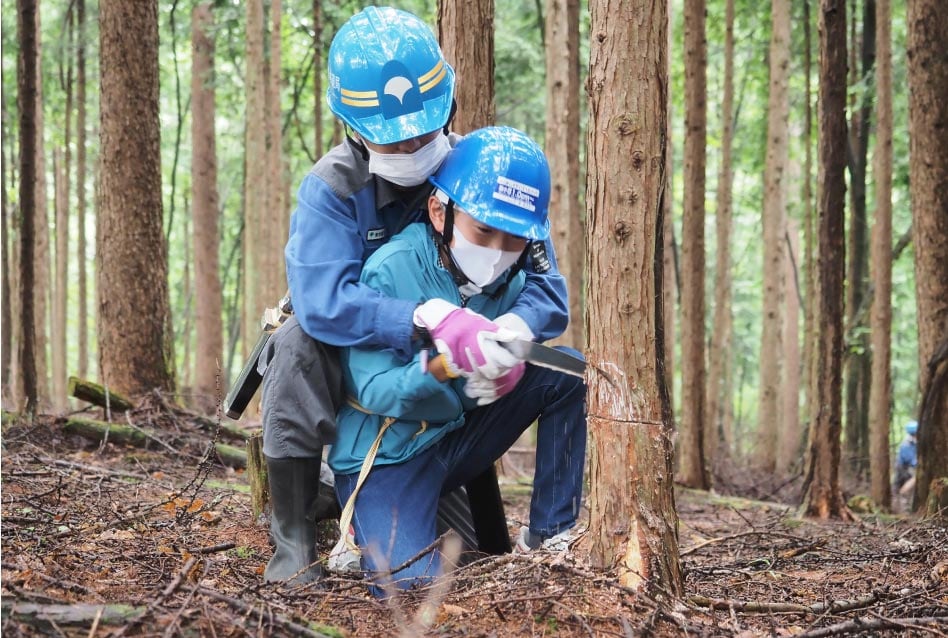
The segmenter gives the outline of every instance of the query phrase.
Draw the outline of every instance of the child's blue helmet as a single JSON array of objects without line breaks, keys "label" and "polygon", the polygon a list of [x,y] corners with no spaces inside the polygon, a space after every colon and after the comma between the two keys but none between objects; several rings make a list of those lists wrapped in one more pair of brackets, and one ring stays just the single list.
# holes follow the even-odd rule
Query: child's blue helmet
[{"label": "child's blue helmet", "polygon": [[330,110],[365,139],[375,144],[388,144],[413,138],[444,127],[450,119],[454,96],[455,72],[445,60],[433,32],[426,24],[414,15],[394,8],[370,6],[353,16],[339,29],[330,46],[328,63],[329,79],[327,98]]},{"label": "child's blue helmet", "polygon": [[530,240],[545,240],[549,235],[548,205],[550,194],[550,175],[548,163],[540,146],[522,131],[509,127],[487,127],[472,132],[459,141],[430,181],[453,201],[456,206],[480,222],[497,229]]},{"label": "child's blue helmet", "polygon": [[906,423],[905,427],[905,431],[908,435],[913,436],[917,435],[918,425],[916,420],[911,420]]}]

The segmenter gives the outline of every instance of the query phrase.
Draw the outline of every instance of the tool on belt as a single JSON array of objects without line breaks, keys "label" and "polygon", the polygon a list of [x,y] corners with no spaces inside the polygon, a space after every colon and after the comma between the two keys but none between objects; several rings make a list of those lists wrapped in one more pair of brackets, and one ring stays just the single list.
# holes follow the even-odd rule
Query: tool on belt
[{"label": "tool on belt", "polygon": [[261,384],[262,377],[258,369],[259,360],[273,334],[286,320],[293,311],[288,291],[276,307],[265,309],[261,321],[262,332],[253,349],[225,400],[224,407],[225,414],[232,419],[239,419]]}]

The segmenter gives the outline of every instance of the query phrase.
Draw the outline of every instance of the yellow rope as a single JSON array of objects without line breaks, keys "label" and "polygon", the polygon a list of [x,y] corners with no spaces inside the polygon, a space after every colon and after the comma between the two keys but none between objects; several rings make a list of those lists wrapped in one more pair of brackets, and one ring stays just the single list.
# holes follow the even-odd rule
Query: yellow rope
[{"label": "yellow rope", "polygon": [[[354,512],[356,497],[372,468],[384,433],[390,425],[398,419],[392,417],[385,417],[375,439],[369,449],[364,460],[354,489],[342,510],[339,521],[340,537],[344,538],[347,546],[350,550],[358,552],[358,546],[347,536]],[[367,410],[353,397],[348,397],[347,401],[350,406],[366,414],[374,414]],[[421,421],[422,426],[416,436],[427,429],[427,421]]]}]

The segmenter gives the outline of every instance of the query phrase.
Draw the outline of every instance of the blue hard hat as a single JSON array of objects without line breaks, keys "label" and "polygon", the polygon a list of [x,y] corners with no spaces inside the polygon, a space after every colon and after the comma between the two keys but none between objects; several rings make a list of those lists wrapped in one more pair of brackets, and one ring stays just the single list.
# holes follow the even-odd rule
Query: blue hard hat
[{"label": "blue hard hat", "polygon": [[523,132],[510,127],[486,127],[473,132],[461,139],[429,181],[448,195],[460,209],[482,223],[502,231],[531,240],[545,240],[549,235],[548,205],[550,194],[550,176],[548,163],[539,145]]},{"label": "blue hard hat", "polygon": [[917,434],[918,424],[916,420],[909,420],[905,426],[905,430],[908,435],[914,436]]},{"label": "blue hard hat", "polygon": [[328,63],[329,79],[327,98],[330,110],[365,139],[375,144],[388,144],[413,138],[444,127],[450,118],[454,96],[455,72],[445,60],[433,32],[426,24],[414,15],[394,8],[371,6],[354,15],[339,29],[330,46]]}]

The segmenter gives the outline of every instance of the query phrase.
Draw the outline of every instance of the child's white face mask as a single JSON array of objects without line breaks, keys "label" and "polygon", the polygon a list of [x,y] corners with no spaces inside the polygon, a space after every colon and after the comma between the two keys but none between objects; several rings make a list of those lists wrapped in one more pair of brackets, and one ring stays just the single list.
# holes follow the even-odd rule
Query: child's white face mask
[{"label": "child's white face mask", "polygon": [[506,251],[477,245],[468,240],[460,229],[455,225],[454,230],[454,239],[451,249],[451,254],[455,262],[463,273],[477,289],[476,291],[462,290],[462,293],[472,292],[477,295],[482,289],[495,281],[506,271],[518,261],[522,251]]},{"label": "child's white face mask", "polygon": [[447,135],[439,133],[432,141],[410,154],[392,154],[378,153],[367,147],[369,158],[368,171],[388,181],[400,186],[409,187],[420,185],[435,172],[451,149]]}]

